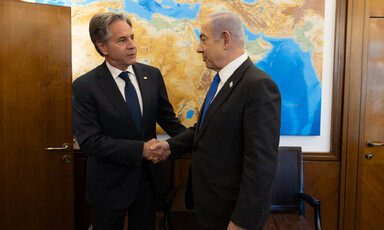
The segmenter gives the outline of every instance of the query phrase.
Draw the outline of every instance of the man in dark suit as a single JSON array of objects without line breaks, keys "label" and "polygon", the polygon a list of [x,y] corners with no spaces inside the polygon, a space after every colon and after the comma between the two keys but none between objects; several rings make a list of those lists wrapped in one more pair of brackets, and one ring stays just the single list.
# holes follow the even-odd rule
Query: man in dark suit
[{"label": "man in dark suit", "polygon": [[[202,25],[200,36],[200,43],[196,51],[202,54],[203,60],[208,68],[217,72],[219,76],[214,79],[201,110],[197,124],[182,133],[165,141],[154,144],[150,149],[157,150],[171,150],[170,158],[176,158],[185,153],[192,153],[191,175],[192,181],[193,202],[199,222],[207,229],[262,229],[270,212],[271,189],[277,162],[279,139],[281,103],[279,88],[267,74],[255,66],[245,53],[244,46],[244,32],[242,22],[235,14],[228,12],[222,12],[210,15]],[[210,104],[209,97],[215,97]]]},{"label": "man in dark suit", "polygon": [[169,101],[162,75],[158,69],[147,65],[136,63],[136,47],[131,21],[122,14],[110,13],[96,14],[91,20],[89,30],[92,41],[99,54],[105,57],[104,63],[77,79],[73,83],[75,132],[81,151],[88,155],[86,177],[86,199],[90,206],[93,229],[98,230],[106,230],[123,229],[125,214],[128,210],[128,228],[136,230],[140,229],[151,230],[155,229],[155,195],[162,192],[162,164],[154,164],[145,158],[149,158],[155,161],[162,159],[161,155],[156,156],[150,151],[149,146],[156,142],[156,122],[172,137],[186,129],[176,117]]}]

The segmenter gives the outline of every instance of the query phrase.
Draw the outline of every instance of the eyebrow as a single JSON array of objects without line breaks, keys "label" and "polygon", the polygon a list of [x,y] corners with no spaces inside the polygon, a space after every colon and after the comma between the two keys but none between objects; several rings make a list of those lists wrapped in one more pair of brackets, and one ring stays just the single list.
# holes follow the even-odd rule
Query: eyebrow
[{"label": "eyebrow", "polygon": [[117,40],[123,39],[130,38],[135,35],[133,34],[129,35],[123,35],[118,37]]}]

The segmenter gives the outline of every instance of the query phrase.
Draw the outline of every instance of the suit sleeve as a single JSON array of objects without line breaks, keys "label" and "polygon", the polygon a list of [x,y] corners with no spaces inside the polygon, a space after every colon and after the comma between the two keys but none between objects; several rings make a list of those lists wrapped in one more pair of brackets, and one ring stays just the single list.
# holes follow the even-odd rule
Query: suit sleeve
[{"label": "suit sleeve", "polygon": [[178,158],[183,155],[188,153],[192,153],[193,142],[195,133],[195,130],[196,124],[192,127],[190,127],[181,133],[176,136],[169,139],[167,141],[169,144],[171,151],[170,159],[173,160]]},{"label": "suit sleeve", "polygon": [[261,220],[262,216],[266,216],[265,212],[269,212],[270,200],[272,184],[277,163],[277,159],[280,131],[281,98],[280,93],[275,83],[269,78],[264,78],[257,81],[247,95],[245,104],[243,122],[244,144],[244,153],[243,172],[238,199],[234,210],[231,219],[235,224],[247,229],[258,229],[258,224]]},{"label": "suit sleeve", "polygon": [[116,138],[106,134],[103,130],[101,126],[102,121],[100,117],[101,109],[97,105],[97,100],[95,95],[89,88],[89,83],[78,79],[73,83],[72,90],[74,97],[74,107],[73,109],[75,125],[75,133],[81,150],[89,156],[119,163],[131,166],[140,166],[141,164],[144,141],[130,140],[116,137]]}]

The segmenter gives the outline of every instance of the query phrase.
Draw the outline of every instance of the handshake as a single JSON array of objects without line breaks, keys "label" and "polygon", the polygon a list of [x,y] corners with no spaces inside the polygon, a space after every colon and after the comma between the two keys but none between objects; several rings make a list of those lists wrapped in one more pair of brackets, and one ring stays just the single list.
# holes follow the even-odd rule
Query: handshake
[{"label": "handshake", "polygon": [[157,163],[166,160],[170,154],[170,147],[167,141],[159,141],[155,139],[152,139],[144,143],[143,153],[143,157],[147,158],[146,159],[151,161],[156,164]]}]

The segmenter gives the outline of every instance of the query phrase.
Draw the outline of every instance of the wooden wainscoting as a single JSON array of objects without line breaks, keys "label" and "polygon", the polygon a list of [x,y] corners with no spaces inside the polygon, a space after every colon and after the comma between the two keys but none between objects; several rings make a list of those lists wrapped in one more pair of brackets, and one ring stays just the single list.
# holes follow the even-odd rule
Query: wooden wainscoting
[{"label": "wooden wainscoting", "polygon": [[[332,230],[336,230],[338,226],[339,188],[340,166],[340,162],[332,161],[304,161],[303,165],[304,179],[304,190],[305,192],[314,196],[321,202],[321,213],[323,229]],[[80,180],[75,186],[77,193],[75,193],[75,197],[79,198],[76,203],[76,206],[78,210],[76,217],[75,216],[76,229],[86,230],[90,223],[88,209],[83,197],[84,189],[84,181]],[[190,164],[190,156],[187,155],[182,158],[175,161],[174,168],[174,187],[177,189],[184,188],[186,185],[188,173],[188,169]],[[75,168],[75,178],[82,178],[84,175],[84,166],[85,158],[82,158],[80,152],[74,152],[80,157],[75,157],[75,166],[80,166]],[[313,212],[311,207],[307,205],[305,209],[306,211],[306,217],[313,226]],[[162,213],[157,213],[157,219],[160,220],[162,219]],[[158,222],[157,229],[161,229],[162,220]]]},{"label": "wooden wainscoting", "polygon": [[[332,161],[327,162],[325,161],[304,161],[303,166],[304,187],[304,191],[308,194],[310,194],[315,197],[320,201],[321,205],[321,211],[322,225],[323,229],[330,230],[334,230],[338,229],[339,186],[340,182],[340,162]],[[305,209],[306,213],[306,217],[313,225],[313,212],[311,207],[308,204]]]},{"label": "wooden wainscoting", "polygon": [[[314,196],[321,202],[321,213],[323,229],[332,230],[336,230],[338,227],[339,187],[340,169],[340,162],[336,161],[304,161],[303,165],[304,185],[304,190],[305,192]],[[180,159],[176,160],[174,170],[174,184],[175,188],[181,188],[185,187],[190,163],[189,155],[188,155]],[[306,211],[306,217],[313,226],[313,212],[311,207],[307,205],[305,209]]]}]

